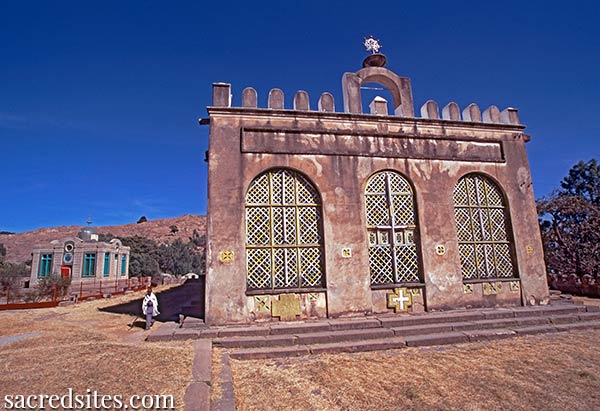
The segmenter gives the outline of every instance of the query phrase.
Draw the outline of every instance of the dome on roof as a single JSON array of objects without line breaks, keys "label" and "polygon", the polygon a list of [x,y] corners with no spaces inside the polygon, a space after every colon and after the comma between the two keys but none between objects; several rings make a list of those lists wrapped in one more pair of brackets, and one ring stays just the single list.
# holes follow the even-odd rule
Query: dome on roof
[{"label": "dome on roof", "polygon": [[87,227],[82,227],[82,228],[76,236],[84,241],[97,241],[98,239],[96,228],[91,226],[85,226]]}]

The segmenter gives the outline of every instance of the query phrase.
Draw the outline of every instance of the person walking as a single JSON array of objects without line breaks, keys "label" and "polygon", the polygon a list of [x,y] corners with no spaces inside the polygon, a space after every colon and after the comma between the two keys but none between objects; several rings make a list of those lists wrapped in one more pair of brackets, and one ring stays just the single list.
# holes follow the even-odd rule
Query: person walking
[{"label": "person walking", "polygon": [[146,325],[145,329],[148,331],[154,322],[153,318],[161,313],[158,310],[158,301],[156,295],[154,294],[151,286],[147,287],[147,292],[143,299],[142,306],[142,311],[146,318]]}]

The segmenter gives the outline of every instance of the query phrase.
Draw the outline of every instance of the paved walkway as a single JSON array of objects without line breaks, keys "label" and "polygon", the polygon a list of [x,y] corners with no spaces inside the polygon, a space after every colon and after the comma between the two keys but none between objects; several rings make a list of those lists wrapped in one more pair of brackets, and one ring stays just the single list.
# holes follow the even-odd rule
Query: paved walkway
[{"label": "paved walkway", "polygon": [[41,334],[38,332],[34,332],[32,333],[27,333],[15,335],[10,336],[0,337],[0,346],[9,344],[20,340],[39,336]]},{"label": "paved walkway", "polygon": [[194,345],[194,349],[195,353],[192,368],[192,379],[186,390],[184,398],[185,404],[185,411],[208,411],[210,408],[212,361],[212,343],[208,340],[199,340]]}]

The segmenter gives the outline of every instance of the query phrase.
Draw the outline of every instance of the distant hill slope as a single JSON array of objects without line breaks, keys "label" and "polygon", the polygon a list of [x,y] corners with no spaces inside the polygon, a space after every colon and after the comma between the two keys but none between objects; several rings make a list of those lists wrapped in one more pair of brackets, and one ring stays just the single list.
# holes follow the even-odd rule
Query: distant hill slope
[{"label": "distant hill slope", "polygon": [[[194,215],[185,215],[180,217],[152,220],[137,224],[135,223],[117,226],[99,226],[95,227],[98,233],[105,234],[109,233],[118,237],[128,237],[137,235],[151,239],[159,243],[169,243],[178,238],[187,241],[192,235],[194,228],[201,235],[205,235],[206,227],[206,216]],[[6,260],[15,263],[25,262],[31,258],[31,251],[35,246],[48,244],[52,241],[76,236],[82,226],[62,226],[50,228],[43,228],[28,232],[13,234],[0,234],[0,244],[4,244],[7,250]],[[179,229],[176,233],[172,233],[170,227],[174,225]]]}]

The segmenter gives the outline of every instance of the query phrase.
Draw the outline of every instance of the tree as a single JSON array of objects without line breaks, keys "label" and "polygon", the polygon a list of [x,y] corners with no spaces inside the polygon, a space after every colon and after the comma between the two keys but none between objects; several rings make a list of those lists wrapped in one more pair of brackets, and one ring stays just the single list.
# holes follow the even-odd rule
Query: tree
[{"label": "tree", "polygon": [[132,237],[125,237],[121,238],[122,244],[131,248],[130,252],[129,267],[129,272],[131,277],[148,276],[152,276],[157,275],[160,271],[159,263],[158,262],[160,258],[160,250],[155,241],[141,236],[134,236]]},{"label": "tree", "polygon": [[570,195],[558,192],[547,198],[540,199],[537,203],[542,237],[548,271],[552,273],[584,275],[585,274],[600,275],[600,208],[594,205],[583,197]]},{"label": "tree", "polygon": [[172,234],[177,234],[175,233],[179,232],[179,230],[177,226],[178,225],[171,225],[170,228],[170,230]]},{"label": "tree", "polygon": [[561,193],[581,197],[597,207],[600,207],[600,165],[596,159],[592,159],[587,162],[580,161],[573,166],[569,171],[567,176],[561,181]]},{"label": "tree", "polygon": [[568,175],[560,182],[561,188],[550,196],[537,200],[538,212],[547,268],[550,273],[573,274],[580,276],[587,274],[600,276],[600,166],[594,158],[587,162],[579,161],[569,170]]},{"label": "tree", "polygon": [[142,223],[147,222],[147,220],[146,216],[141,216],[136,223],[138,224]]},{"label": "tree", "polygon": [[6,256],[7,251],[5,247],[1,242],[0,244],[0,265],[3,264],[4,261]]},{"label": "tree", "polygon": [[204,235],[200,236],[200,235],[196,229],[193,229],[193,232],[191,238],[190,236],[190,241],[195,247],[200,248],[204,248],[206,244],[206,236]]},{"label": "tree", "polygon": [[6,263],[0,263],[0,287],[2,290],[18,288],[20,285],[22,277],[30,277],[30,268],[25,263],[21,263],[17,264],[5,262]]},{"label": "tree", "polygon": [[129,272],[131,277],[150,276],[156,276],[161,272],[165,272],[177,275],[182,275],[190,272],[194,272],[200,274],[205,272],[204,249],[196,245],[193,241],[185,242],[180,239],[177,239],[171,243],[159,245],[153,240],[145,237],[137,236],[119,238],[124,246],[130,247]]},{"label": "tree", "polygon": [[161,246],[161,254],[160,267],[165,272],[176,275],[183,275],[189,272],[200,273],[204,272],[204,266],[203,255],[197,253],[194,245],[190,242],[184,243],[181,239],[177,239],[172,243]]},{"label": "tree", "polygon": [[5,259],[7,251],[3,244],[0,244],[0,288],[4,290],[8,288],[14,288],[18,287],[22,278],[30,276],[30,268],[24,263],[14,263],[6,262]]}]

